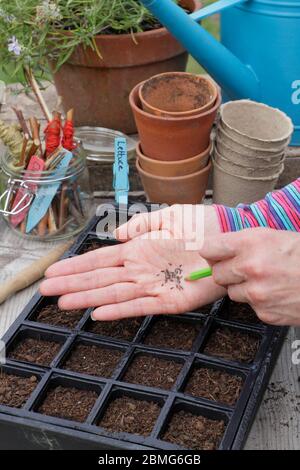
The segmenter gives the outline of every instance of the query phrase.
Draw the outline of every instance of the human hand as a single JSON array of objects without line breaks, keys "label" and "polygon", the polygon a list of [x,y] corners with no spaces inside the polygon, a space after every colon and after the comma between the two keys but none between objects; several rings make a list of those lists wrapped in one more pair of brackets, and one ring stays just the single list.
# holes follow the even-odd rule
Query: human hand
[{"label": "human hand", "polygon": [[40,286],[41,294],[48,296],[61,296],[59,300],[59,307],[64,310],[96,307],[93,313],[93,318],[97,320],[115,320],[127,317],[141,316],[155,314],[177,314],[187,312],[208,304],[223,296],[227,292],[221,287],[216,285],[212,279],[205,279],[198,283],[189,283],[184,280],[184,276],[197,269],[208,265],[195,251],[187,251],[183,240],[151,240],[135,239],[123,244],[99,249],[74,258],[61,261],[55,264],[46,271],[46,279]]},{"label": "human hand", "polygon": [[300,326],[300,234],[286,231],[277,231],[270,229],[256,228],[234,233],[229,233],[207,239],[199,252],[213,267],[213,278],[216,284],[227,288],[229,297],[235,301],[249,303],[263,322],[279,325]]},{"label": "human hand", "polygon": [[201,205],[174,205],[164,209],[150,213],[144,213],[133,216],[129,222],[119,227],[114,234],[117,239],[124,242],[135,238],[152,239],[159,236],[162,239],[171,239],[183,240],[187,243],[196,242],[197,246],[201,246],[205,237],[221,233],[217,213],[214,207]]}]

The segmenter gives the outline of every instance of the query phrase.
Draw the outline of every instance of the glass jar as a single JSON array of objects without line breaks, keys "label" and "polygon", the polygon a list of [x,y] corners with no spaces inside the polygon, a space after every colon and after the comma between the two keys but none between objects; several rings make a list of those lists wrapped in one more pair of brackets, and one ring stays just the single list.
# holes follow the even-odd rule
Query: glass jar
[{"label": "glass jar", "polygon": [[79,144],[72,154],[62,150],[57,152],[50,161],[44,162],[40,159],[30,161],[29,167],[25,170],[14,166],[11,155],[6,152],[0,156],[1,169],[0,178],[0,212],[7,223],[13,231],[25,237],[42,241],[62,239],[74,236],[84,229],[94,212],[93,196],[90,189],[88,172],[86,164],[86,154]]}]

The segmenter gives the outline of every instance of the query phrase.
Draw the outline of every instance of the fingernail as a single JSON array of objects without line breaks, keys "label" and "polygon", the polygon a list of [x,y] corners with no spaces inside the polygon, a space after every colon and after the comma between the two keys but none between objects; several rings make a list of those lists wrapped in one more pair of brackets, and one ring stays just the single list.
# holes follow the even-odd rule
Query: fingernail
[{"label": "fingernail", "polygon": [[93,313],[93,311],[90,316],[92,321],[96,322],[97,321],[95,317],[94,319]]}]

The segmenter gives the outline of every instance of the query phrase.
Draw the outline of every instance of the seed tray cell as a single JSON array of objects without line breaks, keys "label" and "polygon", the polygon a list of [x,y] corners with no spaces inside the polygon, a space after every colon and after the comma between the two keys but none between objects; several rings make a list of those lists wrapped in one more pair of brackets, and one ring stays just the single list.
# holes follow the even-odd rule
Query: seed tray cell
[{"label": "seed tray cell", "polygon": [[221,317],[226,320],[243,325],[251,326],[259,328],[263,328],[268,326],[262,322],[257,316],[255,312],[249,304],[236,303],[232,301],[227,298],[224,302],[223,310],[220,310]]},{"label": "seed tray cell", "polygon": [[123,342],[131,342],[138,341],[138,337],[141,336],[143,329],[143,325],[147,324],[147,319],[144,317],[139,317],[126,319],[121,321],[99,322],[94,322],[89,315],[89,317],[83,327],[84,331],[92,337],[97,338],[109,339],[110,341]]},{"label": "seed tray cell", "polygon": [[42,374],[35,370],[23,369],[21,367],[4,365],[0,367],[0,408],[16,408],[20,409],[26,407],[26,404],[41,379]]},{"label": "seed tray cell", "polygon": [[232,417],[230,411],[218,410],[193,403],[187,400],[177,399],[170,408],[166,418],[165,422],[160,431],[158,437],[163,442],[162,446],[166,449],[172,449],[176,450],[185,449],[196,450],[200,449],[205,450],[221,450],[227,447],[227,440],[230,440],[231,426],[230,421]]},{"label": "seed tray cell", "polygon": [[88,339],[83,336],[77,336],[75,339],[64,352],[58,365],[58,368],[81,375],[81,374],[91,376],[107,378],[115,378],[119,373],[122,367],[126,350],[126,348],[113,344],[114,343],[101,342]]},{"label": "seed tray cell", "polygon": [[42,367],[51,367],[53,366],[60,351],[67,338],[65,335],[55,332],[55,333],[48,330],[44,330],[36,328],[31,328],[24,326],[19,329],[11,340],[7,345],[6,351],[8,360],[15,362],[20,362]]},{"label": "seed tray cell", "polygon": [[[38,293],[32,299],[4,337],[8,354],[7,364],[0,369],[15,372],[17,376],[27,377],[37,376],[37,383],[21,408],[0,404],[0,449],[123,449],[159,449],[163,450],[215,446],[220,449],[241,449],[244,443],[260,404],[285,336],[287,329],[273,327],[257,322],[242,321],[244,313],[239,314],[239,308],[228,299],[183,315],[153,316],[114,322],[93,322],[90,317],[92,309],[81,312],[73,321],[67,322],[58,314],[53,313],[53,319],[42,311],[57,304],[57,298],[44,298]],[[235,353],[233,357],[207,348],[215,332],[223,329],[235,332],[245,338],[249,336],[259,339],[250,361],[245,361]],[[197,394],[197,378],[189,393],[188,386],[196,369],[213,370],[221,382],[232,376],[242,378],[241,390],[233,401],[222,401],[222,391],[208,388],[208,392],[201,390]],[[19,350],[17,357],[13,357],[17,347],[27,339],[48,341],[52,345],[48,361],[36,361],[27,347]],[[95,231],[99,219],[95,218],[84,233],[78,239],[64,257],[76,256],[96,238]],[[219,441],[211,442],[214,436],[209,434],[211,425],[197,415],[209,420],[224,421],[225,428],[220,427]],[[69,401],[69,414],[63,411],[66,404],[62,401],[55,412],[51,403],[54,388],[58,388],[57,398],[67,396]],[[123,416],[123,428],[112,422],[116,409],[110,408],[115,400],[115,406],[120,408]],[[78,416],[72,406],[72,393],[74,403],[83,401],[86,406],[85,414]],[[96,241],[101,246],[118,243],[103,233]],[[190,438],[180,442],[177,438],[179,425],[184,425]],[[149,429],[144,421],[148,411],[140,412],[146,404],[150,404],[152,421]],[[193,428],[198,427],[201,443],[194,441],[193,435],[188,432],[189,420]],[[105,348],[113,355],[101,356]],[[139,415],[140,423],[135,425],[135,413]],[[232,315],[232,308],[236,309],[237,314]],[[76,353],[80,345],[85,348]],[[53,351],[53,345],[57,345],[57,351]],[[245,342],[241,341],[241,347],[245,347]],[[54,321],[57,314],[60,321]],[[147,358],[143,365],[142,357]],[[84,353],[88,359],[84,362]],[[110,370],[105,366],[109,362]]]},{"label": "seed tray cell", "polygon": [[177,384],[182,374],[182,370],[185,363],[185,358],[181,356],[168,354],[158,353],[137,347],[133,351],[120,375],[118,379],[120,381],[139,385],[145,387],[155,388],[163,390],[177,390],[178,388]]},{"label": "seed tray cell", "polygon": [[195,316],[185,316],[181,315],[175,316],[169,315],[171,316],[154,316],[150,322],[141,340],[143,344],[152,348],[173,351],[181,351],[190,352],[196,350],[200,338],[205,328],[205,320],[202,318],[198,318]]},{"label": "seed tray cell", "polygon": [[252,379],[251,374],[244,370],[230,367],[212,362],[209,363],[197,358],[192,363],[188,373],[185,377],[185,379],[180,388],[181,392],[186,395],[204,401],[211,404],[215,404],[232,408],[236,405],[243,392],[248,386]]},{"label": "seed tray cell", "polygon": [[58,302],[58,298],[56,297],[49,298],[42,298],[35,310],[28,315],[27,321],[36,324],[41,327],[46,326],[54,327],[59,329],[68,330],[73,330],[81,327],[82,322],[85,320],[87,310],[84,309],[80,310],[74,310],[70,312],[66,312],[59,309],[57,302]]},{"label": "seed tray cell", "polygon": [[217,358],[223,361],[240,365],[245,366],[258,363],[262,355],[263,338],[260,332],[254,331],[248,328],[242,328],[238,326],[216,321],[212,323],[208,333],[205,338],[200,350],[201,353],[207,356]]}]

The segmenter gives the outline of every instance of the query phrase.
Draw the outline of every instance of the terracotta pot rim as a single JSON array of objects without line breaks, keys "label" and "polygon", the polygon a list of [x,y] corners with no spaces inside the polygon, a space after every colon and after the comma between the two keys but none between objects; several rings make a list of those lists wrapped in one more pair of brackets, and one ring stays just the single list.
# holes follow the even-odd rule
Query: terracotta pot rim
[{"label": "terracotta pot rim", "polygon": [[[200,114],[201,110],[203,111],[209,110],[213,107],[218,97],[219,90],[217,86],[213,81],[213,80],[203,75],[198,75],[193,73],[185,72],[175,71],[173,72],[166,72],[155,75],[147,80],[145,80],[139,89],[139,96],[142,106],[144,105],[153,111],[155,116],[159,113],[165,116],[161,117],[173,117],[177,118],[186,117],[193,115]],[[187,77],[198,78],[208,83],[212,91],[212,98],[206,103],[203,106],[186,111],[173,111],[173,112],[158,108],[150,104],[143,96],[143,88],[145,84],[156,78],[166,76],[182,76]]]},{"label": "terracotta pot rim", "polygon": [[173,177],[159,176],[151,174],[142,169],[139,163],[139,161],[137,158],[136,162],[136,166],[138,171],[145,176],[150,179],[154,179],[158,181],[165,181],[169,182],[174,181],[174,182],[185,181],[201,175],[211,170],[212,165],[211,160],[205,168],[197,172],[187,175],[183,176]]},{"label": "terracotta pot rim", "polygon": [[209,145],[206,150],[201,153],[189,158],[181,160],[167,161],[169,160],[159,160],[151,158],[145,155],[144,154],[142,150],[142,145],[141,141],[138,141],[136,147],[136,151],[137,155],[141,155],[143,159],[144,159],[150,163],[160,165],[158,166],[170,167],[176,164],[176,166],[183,166],[189,163],[192,163],[198,159],[200,159],[211,152],[213,146],[213,142],[211,140]]},{"label": "terracotta pot rim", "polygon": [[218,95],[217,100],[215,104],[212,108],[208,110],[203,113],[195,114],[195,115],[177,118],[158,116],[153,115],[142,110],[136,103],[134,98],[136,93],[139,98],[139,92],[138,94],[139,87],[146,81],[143,81],[134,87],[130,93],[129,98],[130,103],[133,109],[147,118],[159,121],[172,122],[172,123],[182,121],[191,121],[199,119],[199,116],[204,117],[214,113],[220,106],[222,99],[221,94],[218,90]]}]

